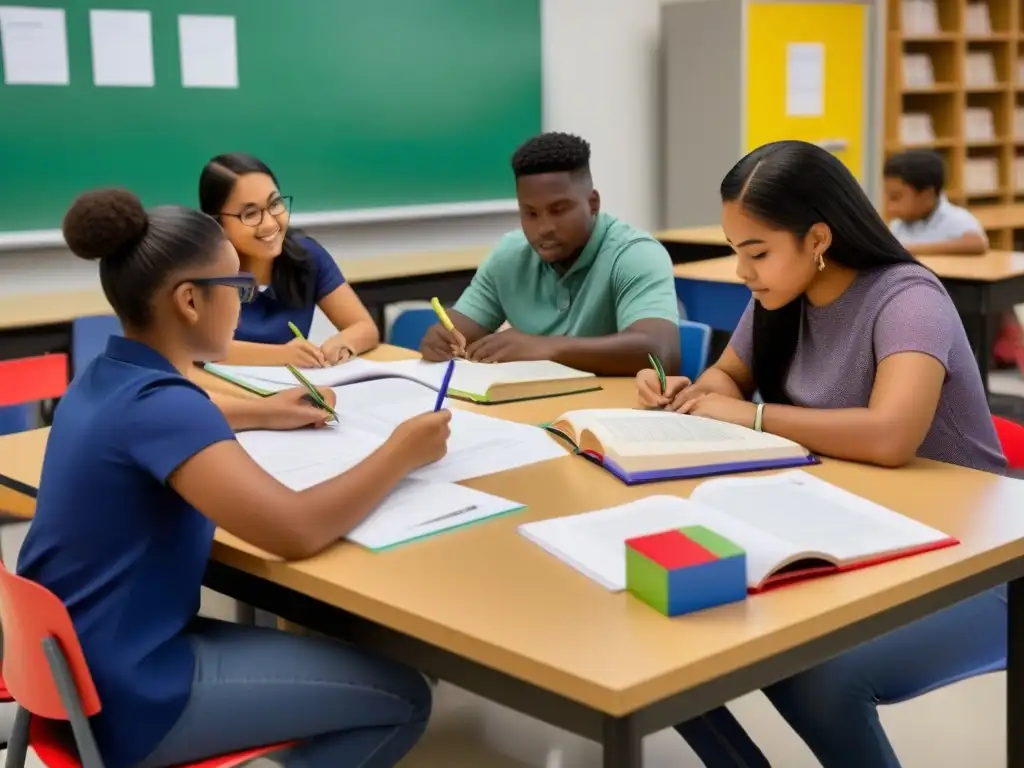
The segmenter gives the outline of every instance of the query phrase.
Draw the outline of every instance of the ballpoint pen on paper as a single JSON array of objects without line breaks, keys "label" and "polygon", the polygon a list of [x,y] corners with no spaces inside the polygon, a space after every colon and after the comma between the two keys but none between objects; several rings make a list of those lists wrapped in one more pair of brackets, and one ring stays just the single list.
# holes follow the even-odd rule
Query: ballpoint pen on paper
[{"label": "ballpoint pen on paper", "polygon": [[450,383],[455,366],[455,360],[453,359],[448,362],[442,382],[441,387],[439,388],[433,411],[436,412],[440,410],[443,404],[449,388]]},{"label": "ballpoint pen on paper", "polygon": [[664,395],[667,389],[667,381],[664,369],[658,357],[657,357],[652,354],[648,355],[649,360],[657,375],[660,388],[660,394]]}]

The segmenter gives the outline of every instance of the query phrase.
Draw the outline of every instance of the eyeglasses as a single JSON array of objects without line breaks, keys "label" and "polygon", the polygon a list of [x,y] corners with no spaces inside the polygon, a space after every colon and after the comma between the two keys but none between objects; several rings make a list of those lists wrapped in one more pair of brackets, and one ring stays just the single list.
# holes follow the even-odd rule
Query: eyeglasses
[{"label": "eyeglasses", "polygon": [[221,215],[237,218],[242,224],[254,228],[260,226],[263,222],[266,214],[276,217],[286,214],[291,208],[292,196],[282,196],[273,200],[265,207],[248,207],[240,213],[221,212]]},{"label": "eyeglasses", "polygon": [[214,277],[192,278],[181,281],[178,285],[188,282],[198,285],[212,286],[221,285],[235,288],[239,294],[240,300],[244,303],[250,302],[254,299],[258,289],[257,281],[253,275],[240,271],[237,275],[220,277]]}]

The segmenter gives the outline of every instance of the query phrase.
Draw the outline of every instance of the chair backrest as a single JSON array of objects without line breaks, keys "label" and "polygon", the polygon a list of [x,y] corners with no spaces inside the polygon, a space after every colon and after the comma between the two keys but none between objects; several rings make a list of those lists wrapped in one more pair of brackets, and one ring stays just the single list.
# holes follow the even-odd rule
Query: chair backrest
[{"label": "chair backrest", "polygon": [[705,369],[707,365],[711,336],[711,327],[703,323],[686,320],[679,321],[681,361],[680,374],[694,381]]},{"label": "chair backrest", "polygon": [[72,324],[72,334],[71,357],[73,368],[72,377],[76,376],[90,362],[105,350],[108,338],[115,335],[122,335],[123,331],[121,325],[115,315],[99,315],[76,318]]},{"label": "chair backrest", "polygon": [[67,356],[63,354],[49,354],[40,356],[0,361],[0,407],[26,404],[61,397],[67,389]]},{"label": "chair backrest", "polygon": [[1003,417],[993,416],[993,421],[1004,454],[1011,469],[1024,469],[1024,426],[1018,424]]},{"label": "chair backrest", "polygon": [[10,406],[0,407],[0,435],[14,434],[32,429],[32,409],[27,405],[20,405],[16,406]]},{"label": "chair backrest", "polygon": [[427,330],[438,321],[437,316],[431,308],[417,308],[403,311],[393,322],[390,332],[389,344],[417,351]]},{"label": "chair backrest", "polygon": [[43,586],[14,574],[0,564],[0,622],[3,628],[3,675],[8,691],[18,704],[37,716],[58,720],[69,720],[69,715],[62,701],[58,684],[44,648],[44,641],[53,639],[62,651],[85,715],[90,717],[100,711],[100,700],[68,612],[59,598]]}]

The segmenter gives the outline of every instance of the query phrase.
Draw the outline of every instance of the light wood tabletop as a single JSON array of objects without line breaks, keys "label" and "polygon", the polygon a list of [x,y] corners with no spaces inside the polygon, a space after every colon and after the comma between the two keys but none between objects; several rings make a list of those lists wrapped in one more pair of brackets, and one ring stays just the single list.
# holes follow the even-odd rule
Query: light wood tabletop
[{"label": "light wood tabletop", "polygon": [[[611,594],[518,535],[515,527],[524,522],[621,504],[656,492],[688,496],[699,481],[660,482],[656,487],[628,487],[589,462],[568,456],[466,483],[527,505],[524,511],[378,554],[344,543],[306,561],[286,564],[220,531],[213,552],[217,561],[269,580],[606,713],[621,716],[659,700],[791,649],[1024,555],[1024,482],[926,461],[893,471],[830,460],[808,472],[960,538],[959,546],[847,574],[814,580],[677,620],[668,620],[625,594]],[[526,423],[542,423],[573,407],[629,406],[635,402],[632,380],[605,380],[602,392],[499,406],[470,406],[475,410]],[[0,438],[0,473],[31,487],[38,483],[46,432],[38,431]],[[382,350],[380,356],[402,356],[401,352]]]},{"label": "light wood tabletop", "polygon": [[700,245],[715,245],[728,246],[729,244],[720,225],[710,225],[706,226],[660,230],[652,235],[661,242],[666,243],[678,243]]},{"label": "light wood tabletop", "polygon": [[[0,296],[0,330],[36,327],[68,323],[79,317],[108,314],[113,311],[99,287],[79,290]],[[357,287],[362,283],[467,271],[474,271],[489,253],[490,248],[469,248],[460,250],[423,253],[414,253],[358,259],[340,259],[339,265],[348,282]]]},{"label": "light wood tabletop", "polygon": [[[1001,251],[991,251],[986,254],[975,256],[920,256],[920,261],[942,279],[992,283],[1024,275],[1024,253]],[[674,265],[673,270],[674,277],[685,279],[737,284],[743,282],[736,276],[737,256],[731,255]]]}]

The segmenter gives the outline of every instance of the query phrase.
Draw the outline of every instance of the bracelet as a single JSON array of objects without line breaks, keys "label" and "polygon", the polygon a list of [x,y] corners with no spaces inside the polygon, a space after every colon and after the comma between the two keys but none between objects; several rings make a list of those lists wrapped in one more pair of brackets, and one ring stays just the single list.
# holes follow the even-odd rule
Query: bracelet
[{"label": "bracelet", "polygon": [[759,403],[757,406],[753,425],[753,429],[758,432],[762,432],[763,413],[765,407],[765,403]]}]

